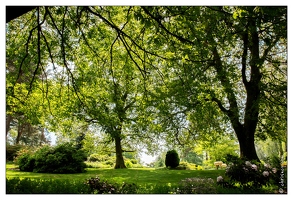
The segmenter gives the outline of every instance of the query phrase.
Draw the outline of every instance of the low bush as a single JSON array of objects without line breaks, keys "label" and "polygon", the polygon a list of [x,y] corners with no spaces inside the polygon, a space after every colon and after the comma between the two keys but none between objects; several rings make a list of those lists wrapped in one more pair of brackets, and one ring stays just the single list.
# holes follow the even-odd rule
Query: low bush
[{"label": "low bush", "polygon": [[34,167],[34,163],[35,161],[33,157],[33,153],[34,153],[32,149],[27,148],[23,148],[17,152],[17,156],[15,157],[14,162],[19,165],[20,172],[21,171],[23,171],[32,172]]},{"label": "low bush", "polygon": [[133,168],[144,168],[144,166],[140,164],[133,164]]},{"label": "low bush", "polygon": [[252,193],[262,193],[264,186],[268,187],[269,186],[274,186],[279,187],[281,175],[283,172],[284,179],[283,177],[284,183],[282,186],[282,190],[286,190],[288,185],[284,182],[287,180],[287,175],[281,166],[278,168],[272,167],[268,164],[263,164],[259,162],[255,161],[249,161],[233,156],[232,158],[231,156],[226,159],[229,163],[226,169],[225,176],[219,176],[217,179],[217,183],[223,187],[230,188],[240,187],[244,190],[249,191]]},{"label": "low bush", "polygon": [[85,162],[86,166],[86,168],[112,168],[113,166],[108,165],[98,162]]},{"label": "low bush", "polygon": [[101,181],[99,177],[94,177],[96,178],[91,178],[86,181],[85,184],[86,184],[90,187],[91,191],[91,193],[98,194],[115,194],[119,191],[117,191],[117,186],[114,185],[104,181]]},{"label": "low bush", "polygon": [[133,163],[129,160],[125,160],[125,166],[128,168],[133,168]]},{"label": "low bush", "polygon": [[181,180],[177,188],[172,191],[171,193],[174,194],[216,194],[217,192],[217,186],[214,180],[210,178],[187,178],[182,180]]},{"label": "low bush", "polygon": [[109,159],[109,156],[107,155],[93,154],[91,154],[88,159],[88,161],[93,162],[103,162]]},{"label": "low bush", "polygon": [[109,183],[107,181],[103,181],[97,176],[98,177],[88,179],[85,184],[86,184],[90,187],[91,193],[96,194],[136,194],[138,189],[138,187],[136,184],[132,183],[131,184],[127,183],[123,183],[122,185]]},{"label": "low bush", "polygon": [[84,172],[86,167],[84,161],[86,158],[84,152],[75,148],[72,144],[68,143],[64,143],[55,147],[45,146],[38,149],[34,152],[28,151],[20,152],[19,156],[16,159],[16,164],[18,164],[21,171],[33,172],[46,173],[77,173]]},{"label": "low bush", "polygon": [[201,167],[203,166],[197,165],[195,166],[195,170],[203,170],[205,168]]}]

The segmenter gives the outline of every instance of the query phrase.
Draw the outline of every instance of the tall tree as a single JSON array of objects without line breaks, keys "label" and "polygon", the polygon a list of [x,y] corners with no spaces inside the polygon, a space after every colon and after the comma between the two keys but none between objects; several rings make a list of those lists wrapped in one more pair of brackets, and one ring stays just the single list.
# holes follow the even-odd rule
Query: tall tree
[{"label": "tall tree", "polygon": [[[193,111],[197,121],[201,121],[200,116],[210,114],[207,126],[216,121],[228,119],[239,141],[241,157],[258,160],[254,144],[256,132],[260,117],[260,102],[267,98],[263,93],[270,89],[264,85],[267,81],[263,77],[268,75],[268,67],[273,64],[277,70],[285,69],[279,75],[279,80],[274,79],[280,87],[281,91],[276,99],[286,97],[286,83],[287,77],[286,72],[287,7],[229,7],[221,6],[219,7],[143,7],[142,10],[147,14],[146,18],[156,24],[157,30],[161,36],[162,41],[164,37],[167,50],[174,55],[173,61],[168,64],[169,74],[174,77],[170,84],[177,87],[170,92],[176,99],[179,104]],[[272,117],[262,112],[261,116],[268,119]],[[286,109],[286,102],[282,101],[282,106]],[[209,113],[209,109],[218,110]],[[280,124],[286,124],[285,118]],[[203,107],[209,108],[202,112]]]},{"label": "tall tree", "polygon": [[[63,50],[64,51],[60,56],[71,60],[71,67],[61,60],[60,66],[55,67],[66,69],[70,76],[65,73],[57,75],[53,75],[56,83],[52,89],[53,95],[51,98],[60,103],[55,104],[55,115],[60,117],[60,123],[64,118],[80,120],[90,124],[94,124],[101,127],[115,145],[116,161],[115,168],[125,168],[123,156],[123,152],[132,151],[140,144],[147,143],[152,146],[151,142],[155,137],[149,136],[150,132],[144,131],[144,134],[139,133],[144,123],[150,116],[145,117],[147,112],[143,110],[145,92],[148,87],[144,83],[143,77],[145,73],[137,63],[141,63],[140,57],[143,57],[140,52],[134,56],[129,51],[132,41],[121,36],[119,31],[112,31],[117,27],[131,31],[134,38],[138,39],[141,33],[139,29],[133,28],[140,23],[134,21],[130,25],[127,13],[128,7],[118,7],[76,9],[80,12],[78,24],[73,25],[76,32],[70,35],[71,41],[78,39],[80,45],[72,47],[70,52]],[[60,12],[67,14],[72,12],[71,8],[60,8]],[[71,101],[65,104],[53,96],[58,96],[62,99]],[[64,49],[69,48],[63,40]],[[73,32],[73,29],[69,27],[68,32]],[[47,11],[49,16],[52,11]],[[110,20],[113,24],[109,27]],[[96,20],[97,16],[102,20]],[[59,111],[64,109],[64,113]],[[90,16],[86,15],[90,12]],[[91,18],[95,20],[88,20]]]},{"label": "tall tree", "polygon": [[[241,156],[250,159],[258,159],[254,143],[255,137],[266,135],[257,133],[276,124],[286,139],[286,118],[277,123],[272,116],[280,116],[280,112],[276,113],[271,112],[277,107],[268,104],[272,101],[286,111],[287,102],[277,100],[286,97],[286,75],[287,15],[287,7],[265,7],[253,6],[234,7],[228,6],[206,7],[185,6],[179,7],[109,7],[101,6],[99,7],[38,7],[35,13],[27,13],[26,17],[17,19],[28,30],[17,44],[24,43],[22,57],[16,64],[20,70],[29,65],[29,58],[34,58],[35,62],[32,67],[36,73],[41,70],[48,62],[63,67],[65,76],[61,76],[61,84],[71,89],[70,95],[78,100],[81,111],[73,113],[89,118],[88,120],[98,119],[99,123],[108,121],[103,125],[113,137],[119,136],[128,117],[135,115],[137,105],[144,108],[158,117],[147,119],[158,127],[152,127],[176,139],[189,125],[188,118],[193,118],[199,126],[197,130],[205,126],[208,131],[194,133],[207,135],[218,128],[222,130],[229,128],[233,129],[239,141]],[[105,72],[98,68],[100,82],[107,90],[96,90],[100,93],[92,98],[88,106],[86,92],[82,90],[85,85],[89,92],[91,87],[96,89],[90,79],[94,79],[89,72],[96,67],[105,67]],[[134,103],[129,106],[136,94],[131,92],[126,92],[131,84],[145,86],[138,91],[149,91],[145,97],[148,106]],[[28,86],[28,91],[32,90],[37,75],[35,72]],[[140,74],[139,78],[125,75],[133,72],[134,67]],[[6,33],[13,35],[13,30],[20,30],[17,26],[12,25],[16,22],[11,22],[11,30]],[[113,114],[113,123],[103,117]],[[105,98],[111,100],[110,106],[104,103]],[[279,71],[278,76],[272,76],[273,71]],[[277,84],[268,84],[272,78]],[[75,110],[77,104],[73,103],[71,108]],[[30,15],[35,21],[26,20]],[[266,134],[271,136],[276,132],[272,131]],[[100,107],[107,111],[101,113]],[[11,47],[11,56],[15,48]],[[136,97],[143,97],[138,92]],[[269,112],[264,110],[270,106]],[[101,102],[95,102],[96,97]],[[116,143],[119,147],[119,138]],[[27,21],[29,26],[24,25]],[[118,73],[122,73],[121,78]]]}]

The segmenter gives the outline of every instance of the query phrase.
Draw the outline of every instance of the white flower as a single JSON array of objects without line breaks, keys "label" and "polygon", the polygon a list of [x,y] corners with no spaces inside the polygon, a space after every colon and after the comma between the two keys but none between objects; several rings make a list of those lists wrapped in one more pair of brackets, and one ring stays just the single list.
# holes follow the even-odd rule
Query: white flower
[{"label": "white flower", "polygon": [[270,165],[265,163],[264,166],[266,168],[270,168],[271,166]]},{"label": "white flower", "polygon": [[263,174],[263,176],[267,177],[268,175],[269,177],[269,172],[268,171],[264,171]]},{"label": "white flower", "polygon": [[273,173],[276,173],[277,171],[276,167],[275,169],[274,167],[272,170]]},{"label": "white flower", "polygon": [[218,176],[220,177],[217,177],[217,182],[222,182],[223,181],[223,177],[222,176]]},{"label": "white flower", "polygon": [[252,167],[251,166],[252,164],[248,161],[245,162],[246,166]]},{"label": "white flower", "polygon": [[257,171],[257,165],[253,164],[252,163],[251,168],[256,171]]}]

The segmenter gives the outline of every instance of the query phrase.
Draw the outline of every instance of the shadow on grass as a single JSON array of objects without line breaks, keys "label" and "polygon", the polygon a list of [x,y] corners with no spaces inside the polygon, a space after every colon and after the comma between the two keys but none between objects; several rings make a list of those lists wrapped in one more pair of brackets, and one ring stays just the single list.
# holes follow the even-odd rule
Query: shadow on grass
[{"label": "shadow on grass", "polygon": [[9,178],[19,177],[20,178],[45,179],[66,179],[85,180],[94,177],[98,176],[102,180],[110,182],[121,183],[134,183],[138,185],[145,185],[154,184],[159,185],[172,184],[176,184],[182,180],[182,179],[194,177],[201,178],[211,178],[215,180],[219,176],[224,174],[224,170],[178,170],[160,169],[148,168],[126,169],[105,169],[87,168],[85,173],[65,174],[34,173],[32,172],[23,172],[10,169],[16,167],[11,165],[10,165],[6,167],[6,177]]}]

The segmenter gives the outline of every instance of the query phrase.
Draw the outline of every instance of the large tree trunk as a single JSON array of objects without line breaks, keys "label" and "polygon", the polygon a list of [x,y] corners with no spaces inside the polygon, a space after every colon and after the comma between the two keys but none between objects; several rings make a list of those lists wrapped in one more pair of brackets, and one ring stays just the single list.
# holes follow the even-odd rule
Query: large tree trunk
[{"label": "large tree trunk", "polygon": [[[225,108],[220,100],[213,96],[213,100],[217,103],[219,107],[229,118],[236,134],[239,142],[240,150],[240,156],[248,160],[255,160],[259,161],[256,151],[254,141],[254,137],[258,121],[259,111],[260,88],[261,76],[260,70],[259,68],[263,63],[259,56],[259,40],[255,21],[251,20],[249,23],[249,28],[243,34],[243,44],[242,67],[242,80],[245,87],[247,96],[245,108],[244,123],[241,123],[240,120],[239,109],[236,96],[234,91],[233,86],[227,77],[228,77],[219,54],[216,47],[213,51],[214,59],[214,65],[217,72],[217,76],[221,82],[227,95],[228,101],[229,99],[230,108],[228,109]],[[247,67],[248,63],[250,67],[250,77],[248,81],[247,77]],[[248,50],[250,50],[251,56],[248,56]]]},{"label": "large tree trunk", "polygon": [[126,168],[123,157],[123,152],[121,144],[121,138],[118,136],[115,137],[115,141],[116,157],[116,163],[114,168],[117,169]]},{"label": "large tree trunk", "polygon": [[259,159],[257,155],[254,140],[254,132],[246,132],[242,131],[242,132],[239,133],[239,132],[236,133],[238,138],[240,149],[240,157],[247,160],[254,160],[259,161]]}]

